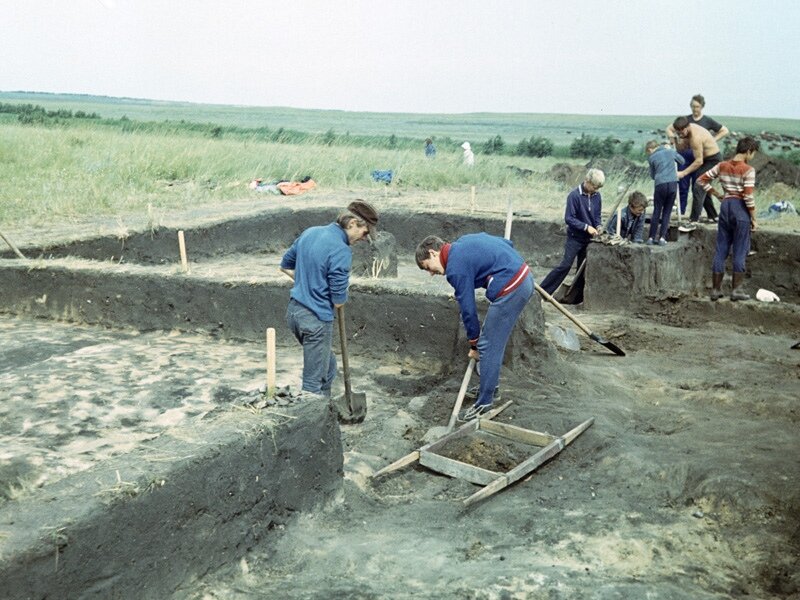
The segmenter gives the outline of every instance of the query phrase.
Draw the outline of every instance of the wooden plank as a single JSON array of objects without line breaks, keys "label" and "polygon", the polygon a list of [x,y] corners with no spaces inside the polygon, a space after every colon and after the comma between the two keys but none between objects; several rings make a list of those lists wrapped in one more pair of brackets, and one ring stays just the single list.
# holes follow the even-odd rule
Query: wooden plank
[{"label": "wooden plank", "polygon": [[463,505],[467,506],[486,498],[501,490],[530,473],[559,453],[580,434],[593,424],[594,417],[575,427],[563,436],[555,440],[533,456],[496,479],[488,485],[465,500]]},{"label": "wooden plank", "polygon": [[591,426],[594,422],[594,418],[591,418],[571,430],[562,436],[565,441],[565,445],[569,445],[576,437],[582,433]]},{"label": "wooden plank", "polygon": [[511,440],[523,443],[528,445],[541,447],[549,444],[555,440],[556,436],[526,429],[514,425],[489,421],[480,421],[479,429]]},{"label": "wooden plank", "polygon": [[487,485],[496,479],[501,473],[488,470],[453,459],[432,452],[420,451],[420,464],[436,471],[452,477],[465,480],[480,485]]},{"label": "wooden plank", "polygon": [[420,448],[420,452],[429,451],[434,452],[453,440],[463,437],[472,433],[477,430],[478,426],[477,419],[466,423],[454,431]]},{"label": "wooden plank", "polygon": [[508,401],[496,409],[492,409],[480,418],[468,422],[463,425],[454,431],[420,448],[420,451],[434,451],[442,446],[446,443],[456,438],[473,432],[480,426],[479,423],[484,420],[488,420],[499,414],[514,402]]},{"label": "wooden plank", "polygon": [[390,472],[401,468],[418,460],[420,456],[420,451],[416,450],[374,473],[371,478],[376,478]]},{"label": "wooden plank", "polygon": [[[374,473],[371,478],[378,477],[413,463],[419,459],[421,452],[441,447],[445,442],[461,436],[476,430],[478,426],[479,420],[475,420],[467,423],[457,430],[416,450]],[[508,401],[501,406],[486,413],[480,420],[488,420],[500,413],[513,403],[513,401]]]}]

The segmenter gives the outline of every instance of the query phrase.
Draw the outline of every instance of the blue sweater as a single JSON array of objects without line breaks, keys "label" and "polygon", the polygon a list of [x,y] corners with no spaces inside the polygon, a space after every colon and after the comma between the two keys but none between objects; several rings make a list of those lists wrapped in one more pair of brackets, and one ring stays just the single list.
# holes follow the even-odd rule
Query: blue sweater
[{"label": "blue sweater", "polygon": [[681,165],[685,165],[685,159],[677,152],[673,149],[660,146],[648,156],[648,161],[650,170],[650,174],[654,181],[654,185],[658,185],[664,183],[678,182],[676,164]]},{"label": "blue sweater", "polygon": [[283,257],[280,268],[295,270],[295,283],[291,291],[291,298],[315,313],[320,320],[331,323],[334,319],[334,304],[344,304],[347,299],[347,293],[352,262],[352,253],[346,233],[338,224],[332,223],[326,226],[318,226],[307,229],[298,237]]},{"label": "blue sweater", "polygon": [[512,241],[484,233],[464,235],[450,245],[445,268],[445,277],[455,291],[455,296],[460,308],[460,313],[469,340],[476,340],[480,334],[480,326],[475,299],[475,289],[486,288],[486,298],[491,302],[495,300],[500,292],[509,283],[525,264],[525,260],[514,250]]},{"label": "blue sweater", "polygon": [[571,191],[567,198],[567,202],[565,214],[565,221],[567,225],[567,236],[588,242],[592,236],[585,231],[589,225],[599,230],[601,218],[602,200],[600,193],[596,192],[590,196],[583,192],[583,187],[580,185]]}]

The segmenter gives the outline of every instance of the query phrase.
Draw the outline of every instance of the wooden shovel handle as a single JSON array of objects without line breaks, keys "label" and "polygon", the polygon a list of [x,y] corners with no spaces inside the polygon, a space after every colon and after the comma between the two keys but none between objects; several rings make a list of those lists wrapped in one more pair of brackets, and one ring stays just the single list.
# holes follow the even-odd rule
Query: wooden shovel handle
[{"label": "wooden shovel handle", "polygon": [[341,345],[342,363],[345,391],[345,396],[349,404],[351,398],[351,388],[350,377],[349,360],[347,348],[346,334],[344,318],[345,318],[344,307],[339,305],[336,309],[340,341]]},{"label": "wooden shovel handle", "polygon": [[591,337],[592,333],[587,327],[568,311],[557,301],[537,284],[534,284],[536,290],[542,297],[553,305],[583,331],[586,335]]},{"label": "wooden shovel handle", "polygon": [[469,362],[465,373],[462,382],[456,401],[453,408],[447,428],[448,433],[454,428],[458,414],[460,410],[476,363],[475,359],[471,358]]}]

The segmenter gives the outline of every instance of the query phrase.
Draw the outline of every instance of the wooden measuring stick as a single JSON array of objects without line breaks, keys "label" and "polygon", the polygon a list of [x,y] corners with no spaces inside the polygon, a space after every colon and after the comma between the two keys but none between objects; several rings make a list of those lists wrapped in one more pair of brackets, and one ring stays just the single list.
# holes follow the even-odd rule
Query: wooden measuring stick
[{"label": "wooden measuring stick", "polygon": [[272,398],[275,393],[276,365],[276,347],[275,328],[267,328],[266,333],[266,383],[267,397]]},{"label": "wooden measuring stick", "polygon": [[180,254],[182,268],[185,273],[188,273],[189,269],[185,242],[184,231],[179,229],[178,234],[178,238]]},{"label": "wooden measuring stick", "polygon": [[617,212],[616,233],[616,234],[618,238],[621,234],[621,215],[622,209],[621,205],[617,207]]}]

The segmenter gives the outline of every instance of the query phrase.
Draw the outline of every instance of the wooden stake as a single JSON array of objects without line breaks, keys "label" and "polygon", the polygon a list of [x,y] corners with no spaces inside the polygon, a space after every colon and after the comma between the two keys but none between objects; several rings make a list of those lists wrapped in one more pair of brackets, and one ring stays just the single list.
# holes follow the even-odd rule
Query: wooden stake
[{"label": "wooden stake", "polygon": [[470,211],[471,215],[473,213],[475,209],[475,205],[476,191],[475,186],[471,186],[470,207]]},{"label": "wooden stake", "polygon": [[505,225],[505,231],[504,235],[505,239],[510,240],[511,233],[511,229],[513,217],[513,204],[511,199],[509,196],[507,203],[507,213]]},{"label": "wooden stake", "polygon": [[179,248],[182,268],[185,273],[189,272],[188,262],[185,242],[184,231],[179,229],[178,234]]},{"label": "wooden stake", "polygon": [[272,398],[275,393],[276,363],[276,347],[275,328],[268,328],[266,332],[266,383],[267,397]]},{"label": "wooden stake", "polygon": [[616,233],[616,234],[618,238],[621,234],[621,213],[622,209],[621,205],[617,207],[617,212]]}]

